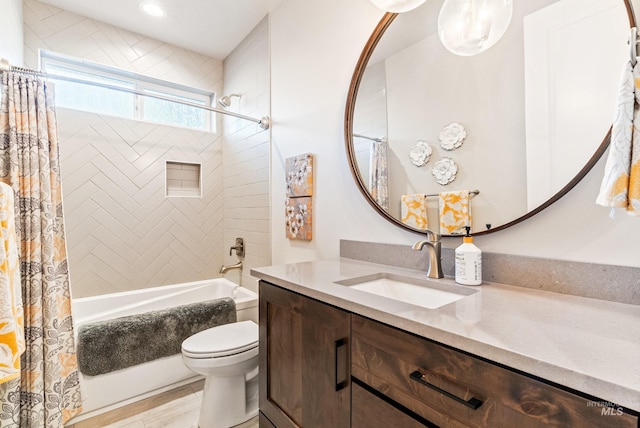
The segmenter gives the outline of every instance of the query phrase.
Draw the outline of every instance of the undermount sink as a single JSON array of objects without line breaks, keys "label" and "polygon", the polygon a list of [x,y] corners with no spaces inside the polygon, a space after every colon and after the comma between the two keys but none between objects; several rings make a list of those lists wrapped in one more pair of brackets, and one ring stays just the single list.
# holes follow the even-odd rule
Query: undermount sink
[{"label": "undermount sink", "polygon": [[430,309],[438,308],[473,294],[478,291],[461,286],[446,284],[432,280],[413,278],[384,272],[334,282],[347,287],[391,299]]}]

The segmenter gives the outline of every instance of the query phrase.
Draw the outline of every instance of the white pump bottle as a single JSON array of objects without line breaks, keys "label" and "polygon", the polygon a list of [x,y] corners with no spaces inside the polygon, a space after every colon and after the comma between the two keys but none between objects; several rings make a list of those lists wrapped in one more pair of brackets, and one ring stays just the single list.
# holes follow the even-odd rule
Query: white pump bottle
[{"label": "white pump bottle", "polygon": [[463,244],[455,249],[455,281],[460,284],[467,285],[480,285],[482,282],[482,253],[480,249],[473,244],[473,237],[470,236],[470,227],[466,226],[466,236],[463,237]]}]

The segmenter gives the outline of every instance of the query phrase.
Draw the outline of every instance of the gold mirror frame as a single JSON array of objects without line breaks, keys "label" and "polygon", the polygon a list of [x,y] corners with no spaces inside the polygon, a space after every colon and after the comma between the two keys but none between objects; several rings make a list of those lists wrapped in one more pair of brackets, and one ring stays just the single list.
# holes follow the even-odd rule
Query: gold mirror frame
[{"label": "gold mirror frame", "polygon": [[[385,219],[403,229],[424,235],[425,231],[410,227],[391,215],[378,204],[369,192],[358,170],[354,148],[353,135],[353,124],[357,93],[364,73],[370,58],[383,35],[398,15],[397,13],[385,13],[365,45],[354,70],[350,84],[346,102],[344,123],[345,143],[349,165],[353,177],[360,191],[370,205]],[[541,205],[518,218],[509,222],[491,229],[472,233],[475,236],[483,235],[500,231],[519,223],[533,216],[559,200],[581,181],[599,160],[609,146],[611,131],[611,127],[593,155],[573,179],[549,199]],[[627,14],[629,20],[630,28],[636,27],[636,20],[631,0],[624,0]],[[446,236],[458,236],[456,235],[442,235]]]}]

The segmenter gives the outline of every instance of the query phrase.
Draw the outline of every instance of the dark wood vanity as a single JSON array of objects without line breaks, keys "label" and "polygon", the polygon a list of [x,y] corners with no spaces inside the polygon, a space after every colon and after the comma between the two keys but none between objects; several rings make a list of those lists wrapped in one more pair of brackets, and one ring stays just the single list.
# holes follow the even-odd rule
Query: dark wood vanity
[{"label": "dark wood vanity", "polygon": [[549,382],[415,335],[276,286],[260,280],[260,426],[289,427],[421,427],[426,426],[461,427],[638,427],[638,417],[619,406],[603,407],[604,400],[580,394]]},{"label": "dark wood vanity", "polygon": [[350,313],[261,281],[260,286],[260,380],[259,384],[261,423],[264,415],[275,427],[350,427],[351,404],[349,356],[350,334]]}]

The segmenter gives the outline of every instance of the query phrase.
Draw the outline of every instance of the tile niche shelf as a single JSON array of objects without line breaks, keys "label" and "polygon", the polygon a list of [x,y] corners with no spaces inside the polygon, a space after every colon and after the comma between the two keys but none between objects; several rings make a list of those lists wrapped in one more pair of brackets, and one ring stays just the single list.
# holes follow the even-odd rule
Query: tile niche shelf
[{"label": "tile niche shelf", "polygon": [[165,195],[168,197],[202,197],[201,178],[201,164],[195,163],[171,161],[166,161],[166,178]]}]

